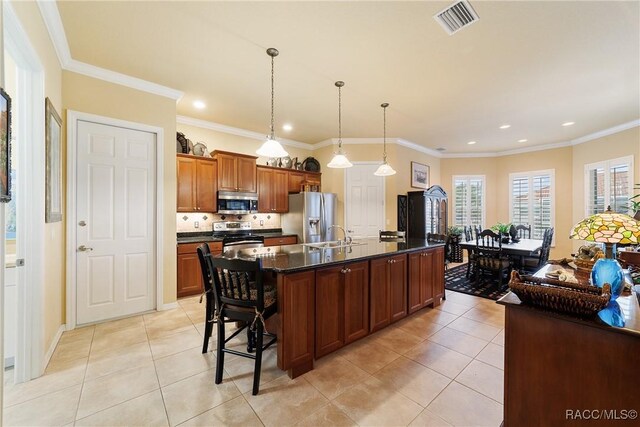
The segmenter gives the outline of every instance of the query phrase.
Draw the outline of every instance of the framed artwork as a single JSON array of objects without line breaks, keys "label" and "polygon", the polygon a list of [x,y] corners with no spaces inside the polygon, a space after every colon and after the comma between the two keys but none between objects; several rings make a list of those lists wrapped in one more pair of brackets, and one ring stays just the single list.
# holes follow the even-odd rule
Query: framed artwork
[{"label": "framed artwork", "polygon": [[411,162],[411,187],[416,188],[425,189],[429,188],[429,166],[415,162]]},{"label": "framed artwork", "polygon": [[8,203],[11,199],[10,158],[11,149],[10,145],[11,141],[11,99],[7,93],[0,87],[0,202]]},{"label": "framed artwork", "polygon": [[62,220],[62,199],[61,195],[62,179],[61,146],[61,134],[62,122],[60,117],[54,108],[49,98],[46,98],[45,103],[46,154],[46,177],[45,175],[46,186],[45,223],[57,222]]}]

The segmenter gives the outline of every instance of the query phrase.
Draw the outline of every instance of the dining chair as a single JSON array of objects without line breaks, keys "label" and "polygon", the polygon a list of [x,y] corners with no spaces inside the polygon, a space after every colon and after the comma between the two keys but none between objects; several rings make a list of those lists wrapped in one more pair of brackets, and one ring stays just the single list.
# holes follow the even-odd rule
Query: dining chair
[{"label": "dining chair", "polygon": [[197,251],[203,279],[204,287],[204,293],[200,300],[201,303],[204,296],[205,300],[205,320],[204,339],[202,351],[203,354],[207,353],[209,340],[212,334],[213,327],[213,323],[215,323],[216,311],[216,297],[213,286],[213,278],[210,272],[210,268],[208,264],[208,259],[211,255],[209,245],[205,243],[197,247]]},{"label": "dining chair", "polygon": [[[468,278],[471,276],[472,270],[475,260],[475,253],[474,249],[467,248],[467,266],[466,277]],[[465,241],[469,242],[474,239],[473,234],[475,227],[470,225],[468,226],[464,226],[463,230],[465,238]],[[477,230],[476,233],[477,235]]]},{"label": "dining chair", "polygon": [[[216,304],[217,341],[215,383],[221,384],[224,370],[224,355],[228,353],[255,360],[252,394],[257,395],[259,391],[260,377],[263,351],[269,347],[277,341],[277,336],[266,331],[265,321],[277,312],[276,287],[265,286],[263,279],[263,273],[260,259],[255,260],[222,258],[204,254],[203,244],[198,249],[205,261],[212,280]],[[232,349],[226,348],[226,344],[245,329],[247,330],[248,342],[246,353]],[[241,322],[245,324],[226,338],[225,323]],[[264,345],[264,336],[272,338]]]},{"label": "dining chair", "polygon": [[521,269],[523,272],[530,273],[534,273],[544,266],[548,260],[553,237],[554,233],[554,228],[553,227],[545,229],[543,237],[543,241],[542,246],[537,256],[533,257],[525,257]]},{"label": "dining chair", "polygon": [[515,226],[518,238],[521,239],[531,239],[531,232],[532,228],[531,225],[527,225],[521,224]]},{"label": "dining chair", "polygon": [[499,287],[502,287],[504,272],[509,273],[510,267],[510,261],[502,255],[502,242],[501,235],[489,229],[479,232],[476,238],[475,261],[475,285],[479,284],[484,271],[488,271],[495,275],[497,274]]}]

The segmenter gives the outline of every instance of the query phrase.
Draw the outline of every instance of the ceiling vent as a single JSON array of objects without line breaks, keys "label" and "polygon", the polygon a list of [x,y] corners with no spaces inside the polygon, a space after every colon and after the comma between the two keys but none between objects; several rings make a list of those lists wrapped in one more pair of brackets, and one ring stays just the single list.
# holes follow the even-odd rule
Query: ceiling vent
[{"label": "ceiling vent", "polygon": [[446,151],[446,148],[440,147],[439,147],[435,149],[438,150],[436,151],[442,152]]},{"label": "ceiling vent", "polygon": [[476,22],[479,18],[475,11],[468,1],[463,0],[453,4],[435,15],[434,18],[445,30],[450,36],[462,29]]}]

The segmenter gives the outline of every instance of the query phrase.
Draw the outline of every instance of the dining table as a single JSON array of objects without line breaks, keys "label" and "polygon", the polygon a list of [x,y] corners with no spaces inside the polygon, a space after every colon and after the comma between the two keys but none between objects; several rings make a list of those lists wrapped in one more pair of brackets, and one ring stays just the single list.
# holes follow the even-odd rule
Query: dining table
[{"label": "dining table", "polygon": [[[520,239],[518,242],[502,243],[501,252],[502,254],[515,257],[522,257],[535,256],[538,251],[542,248],[543,240],[533,239]],[[473,250],[477,247],[477,243],[475,239],[459,243],[462,249]]]}]

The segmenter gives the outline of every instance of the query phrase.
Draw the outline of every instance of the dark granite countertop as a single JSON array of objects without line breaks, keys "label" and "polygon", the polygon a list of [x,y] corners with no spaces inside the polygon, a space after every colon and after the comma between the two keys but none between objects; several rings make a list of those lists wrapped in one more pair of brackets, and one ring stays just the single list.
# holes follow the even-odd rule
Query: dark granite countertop
[{"label": "dark granite countertop", "polygon": [[329,249],[318,249],[300,244],[275,247],[271,254],[261,256],[263,268],[269,270],[282,273],[288,273],[349,262],[416,251],[422,249],[443,246],[443,243],[428,242],[423,239],[409,239],[405,242],[381,242],[375,239],[359,239],[355,242],[364,244],[354,245],[350,247]]},{"label": "dark granite countertop", "polygon": [[[214,238],[211,231],[204,232],[191,232],[177,233],[177,244],[186,243],[213,242],[223,240],[220,238]],[[265,238],[273,238],[295,236],[297,234],[283,233],[281,229],[265,229],[263,230],[253,230],[252,235],[261,236]]]}]

